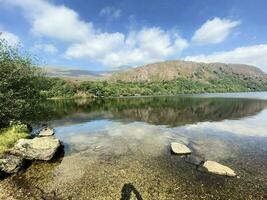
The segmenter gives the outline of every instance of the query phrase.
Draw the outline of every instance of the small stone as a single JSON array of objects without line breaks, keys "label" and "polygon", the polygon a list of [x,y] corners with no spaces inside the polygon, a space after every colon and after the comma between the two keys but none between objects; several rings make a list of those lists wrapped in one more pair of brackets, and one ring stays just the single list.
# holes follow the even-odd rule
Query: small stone
[{"label": "small stone", "polygon": [[60,141],[56,138],[52,136],[48,136],[50,137],[37,137],[33,139],[20,139],[11,150],[10,153],[12,154],[19,155],[27,159],[32,160],[48,160],[52,159],[52,158],[57,151],[60,146]]},{"label": "small stone", "polygon": [[206,161],[203,165],[204,170],[208,171],[207,172],[219,175],[234,177],[236,176],[236,173],[230,168],[214,161]]},{"label": "small stone", "polygon": [[16,173],[22,168],[24,161],[25,160],[21,157],[13,155],[4,154],[0,154],[0,171],[1,171],[8,174]]},{"label": "small stone", "polygon": [[186,146],[183,144],[175,142],[172,142],[171,145],[171,149],[173,153],[180,155],[191,154],[191,150]]},{"label": "small stone", "polygon": [[45,137],[54,135],[54,133],[55,133],[53,129],[47,128],[45,128],[41,130],[39,134],[40,137]]}]

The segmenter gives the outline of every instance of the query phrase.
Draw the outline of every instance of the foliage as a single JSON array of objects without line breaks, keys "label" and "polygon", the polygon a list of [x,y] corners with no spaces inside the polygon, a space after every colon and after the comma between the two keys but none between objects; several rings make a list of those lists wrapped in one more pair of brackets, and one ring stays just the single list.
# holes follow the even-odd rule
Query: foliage
[{"label": "foliage", "polygon": [[40,90],[44,82],[42,74],[38,68],[34,66],[32,60],[27,56],[23,56],[19,53],[18,48],[10,46],[3,40],[0,40],[0,112],[0,127],[7,126],[10,120],[18,120],[24,115],[29,115],[34,108],[40,98]]},{"label": "foliage", "polygon": [[249,79],[245,77],[234,77],[225,75],[221,75],[219,79],[211,79],[207,81],[198,80],[194,80],[186,78],[180,78],[175,80],[169,81],[143,82],[134,82],[136,83],[117,81],[118,82],[96,81],[91,81],[83,82],[79,84],[75,83],[76,84],[60,79],[50,79],[50,85],[51,85],[49,90],[45,92],[46,97],[77,97],[78,93],[86,94],[83,96],[108,97],[130,96],[151,95],[170,95],[181,94],[196,93],[200,93],[227,92],[239,92],[262,91],[267,91],[267,82],[260,80]]},{"label": "foliage", "polygon": [[29,136],[29,132],[27,127],[26,125],[19,122],[12,122],[11,120],[10,126],[7,128],[1,129],[0,134],[0,153],[2,153],[10,148],[15,144],[17,140],[22,138],[26,138]]}]

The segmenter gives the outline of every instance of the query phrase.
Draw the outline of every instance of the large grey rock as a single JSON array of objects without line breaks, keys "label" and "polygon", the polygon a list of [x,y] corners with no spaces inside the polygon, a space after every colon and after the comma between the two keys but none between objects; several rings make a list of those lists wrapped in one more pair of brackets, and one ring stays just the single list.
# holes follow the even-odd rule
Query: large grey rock
[{"label": "large grey rock", "polygon": [[40,131],[39,136],[42,137],[53,136],[54,134],[55,133],[53,129],[48,128],[44,128]]},{"label": "large grey rock", "polygon": [[232,177],[236,176],[236,175],[235,171],[228,167],[214,161],[206,161],[203,165],[203,167],[207,172],[219,175],[229,176]]},{"label": "large grey rock", "polygon": [[183,144],[175,142],[172,142],[171,145],[171,149],[173,153],[180,155],[191,154],[191,150],[186,146]]},{"label": "large grey rock", "polygon": [[8,174],[16,173],[22,168],[24,161],[24,159],[22,157],[13,155],[5,154],[0,154],[0,171],[1,171]]},{"label": "large grey rock", "polygon": [[48,136],[50,137],[37,137],[33,139],[20,139],[15,145],[11,151],[12,154],[23,156],[25,158],[31,160],[50,160],[54,155],[57,151],[60,146],[60,141],[56,138],[52,136]]}]

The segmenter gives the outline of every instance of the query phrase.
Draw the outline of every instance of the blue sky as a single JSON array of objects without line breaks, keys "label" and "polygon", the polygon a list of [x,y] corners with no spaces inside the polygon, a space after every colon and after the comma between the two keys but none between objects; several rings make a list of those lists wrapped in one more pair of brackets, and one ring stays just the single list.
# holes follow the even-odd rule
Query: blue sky
[{"label": "blue sky", "polygon": [[267,0],[226,0],[222,1],[206,0],[134,0],[99,0],[95,1],[75,0],[0,0],[0,27],[1,37],[6,39],[12,45],[21,44],[24,49],[39,58],[41,65],[68,67],[74,67],[92,70],[113,70],[122,66],[138,66],[149,63],[166,60],[177,59],[208,62],[242,63],[256,65],[267,73]]}]

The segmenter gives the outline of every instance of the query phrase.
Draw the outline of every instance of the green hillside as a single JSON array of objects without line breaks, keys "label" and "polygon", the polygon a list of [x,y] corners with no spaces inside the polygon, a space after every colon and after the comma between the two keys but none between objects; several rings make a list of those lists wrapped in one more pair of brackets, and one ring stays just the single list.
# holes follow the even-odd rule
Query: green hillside
[{"label": "green hillside", "polygon": [[259,69],[253,66],[237,64],[209,63],[211,64],[182,61],[166,61],[168,62],[163,62],[151,64],[145,66],[134,68],[120,72],[115,72],[110,76],[108,76],[101,80],[95,81],[85,81],[74,83],[73,82],[60,79],[51,79],[50,88],[44,93],[49,97],[97,96],[108,97],[150,95],[172,95],[184,93],[195,93],[218,92],[240,92],[263,91],[267,91],[267,75]]}]

